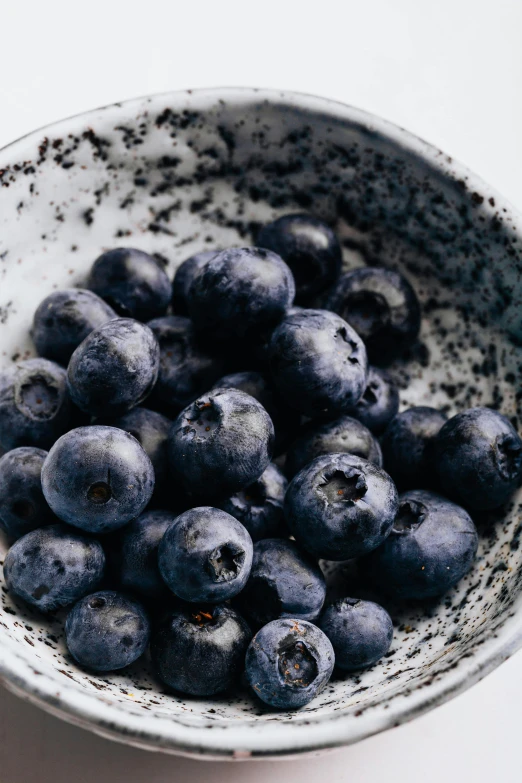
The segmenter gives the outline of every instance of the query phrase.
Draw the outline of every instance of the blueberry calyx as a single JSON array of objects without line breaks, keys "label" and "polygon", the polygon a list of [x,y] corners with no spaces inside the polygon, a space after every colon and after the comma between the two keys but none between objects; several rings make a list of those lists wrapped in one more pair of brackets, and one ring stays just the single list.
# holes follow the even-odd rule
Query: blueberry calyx
[{"label": "blueberry calyx", "polygon": [[102,505],[108,503],[112,496],[112,491],[109,483],[101,481],[100,482],[96,482],[89,487],[87,491],[87,499],[96,505]]},{"label": "blueberry calyx", "polygon": [[426,514],[426,509],[422,503],[410,500],[405,500],[400,505],[395,519],[393,525],[393,532],[399,534],[408,534],[415,530],[421,525],[425,518]]},{"label": "blueberry calyx", "polygon": [[363,291],[354,292],[347,297],[345,311],[349,318],[350,323],[360,336],[364,339],[386,327],[390,323],[391,317],[389,306],[385,298],[379,292]]},{"label": "blueberry calyx", "polygon": [[291,636],[282,642],[278,656],[278,666],[279,672],[285,684],[296,688],[307,687],[316,679],[318,672],[317,661],[303,641],[295,641]]},{"label": "blueberry calyx", "polygon": [[325,497],[329,503],[334,503],[345,502],[353,505],[362,499],[366,493],[368,489],[367,483],[364,476],[361,472],[354,469],[349,470],[336,470],[324,473],[324,482],[318,485],[318,489]]},{"label": "blueberry calyx", "polygon": [[215,582],[229,582],[235,579],[241,571],[243,567],[245,559],[245,554],[244,550],[229,543],[216,548],[208,557],[208,571]]},{"label": "blueberry calyx", "polygon": [[377,381],[370,381],[367,386],[358,404],[361,405],[361,404],[371,406],[375,405],[378,401],[378,397],[376,393],[379,387]]},{"label": "blueberry calyx", "polygon": [[212,609],[210,608],[207,610],[200,610],[195,613],[192,613],[192,618],[195,624],[201,628],[203,628],[215,622],[215,619],[212,613]]},{"label": "blueberry calyx", "polygon": [[100,609],[106,606],[106,602],[105,598],[98,596],[96,596],[90,600],[88,605],[92,609]]},{"label": "blueberry calyx", "polygon": [[220,417],[220,412],[218,408],[212,400],[196,400],[185,416],[186,425],[183,430],[184,434],[192,433],[194,437],[198,437],[203,440],[217,427]]},{"label": "blueberry calyx", "polygon": [[357,342],[350,337],[346,328],[341,326],[336,333],[336,337],[341,339],[345,343],[347,344],[350,349],[350,352],[346,360],[352,364],[359,364],[360,362],[359,351],[360,347]]},{"label": "blueberry calyx", "polygon": [[18,408],[29,418],[41,421],[52,419],[57,412],[60,402],[58,390],[50,378],[42,374],[39,374],[32,377],[15,390],[16,402]]},{"label": "blueberry calyx", "polygon": [[500,436],[496,439],[496,452],[498,468],[502,476],[507,480],[512,480],[519,475],[522,464],[522,448],[518,438],[506,433],[506,435]]}]

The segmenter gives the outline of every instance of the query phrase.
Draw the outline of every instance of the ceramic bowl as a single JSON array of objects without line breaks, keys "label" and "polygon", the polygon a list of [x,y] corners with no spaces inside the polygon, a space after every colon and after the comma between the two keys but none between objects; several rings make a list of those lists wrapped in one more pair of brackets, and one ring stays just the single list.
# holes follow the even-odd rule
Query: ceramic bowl
[{"label": "ceramic bowl", "polygon": [[[472,405],[493,405],[517,422],[520,403],[522,272],[522,222],[502,197],[443,153],[389,123],[358,110],[323,99],[274,91],[225,89],[165,94],[118,104],[57,123],[17,141],[0,152],[0,363],[4,365],[35,353],[28,334],[32,313],[42,298],[54,289],[82,284],[92,260],[104,249],[127,244],[156,253],[171,273],[186,256],[206,248],[252,243],[258,225],[282,213],[307,210],[331,222],[343,241],[346,268],[376,261],[398,268],[413,282],[424,306],[421,340],[407,360],[391,368],[402,388],[401,404],[434,404],[452,413]],[[333,681],[309,706],[291,714],[269,711],[243,691],[230,699],[197,700],[165,693],[144,663],[113,675],[96,676],[79,670],[65,651],[62,616],[45,619],[2,590],[0,618],[0,675],[5,686],[54,714],[106,736],[140,747],[212,758],[290,756],[345,745],[415,717],[466,689],[506,659],[522,643],[520,496],[501,512],[479,517],[481,541],[477,562],[468,577],[438,603],[393,609],[395,634],[391,652],[371,671]],[[347,592],[342,568],[336,579],[338,588]]]}]

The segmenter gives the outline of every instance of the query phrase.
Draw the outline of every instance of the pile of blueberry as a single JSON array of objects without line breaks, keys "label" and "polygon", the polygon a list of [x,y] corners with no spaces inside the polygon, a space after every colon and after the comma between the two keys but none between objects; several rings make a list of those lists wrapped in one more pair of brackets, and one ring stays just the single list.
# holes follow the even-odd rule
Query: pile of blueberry
[{"label": "pile of blueberry", "polygon": [[393,633],[391,617],[378,603],[349,596],[327,603],[325,579],[318,560],[357,560],[361,580],[387,600],[428,600],[444,594],[470,570],[479,540],[470,513],[503,505],[522,481],[522,442],[509,420],[491,408],[472,408],[449,419],[433,407],[414,407],[399,414],[399,392],[384,367],[400,356],[417,340],[421,317],[418,299],[410,284],[395,271],[369,266],[341,274],[341,247],[330,227],[307,215],[287,215],[262,228],[253,247],[199,253],[181,264],[172,285],[159,260],[139,250],[118,249],[105,252],[92,266],[85,289],[55,291],[35,311],[32,336],[40,358],[14,362],[0,377],[0,518],[11,545],[3,564],[7,589],[44,613],[70,606],[64,631],[68,650],[80,666],[99,673],[129,666],[149,649],[154,670],[165,686],[183,693],[208,697],[229,690],[244,674],[254,693],[270,706],[289,709],[305,705],[326,685],[335,666],[349,672],[370,667],[388,652]]}]

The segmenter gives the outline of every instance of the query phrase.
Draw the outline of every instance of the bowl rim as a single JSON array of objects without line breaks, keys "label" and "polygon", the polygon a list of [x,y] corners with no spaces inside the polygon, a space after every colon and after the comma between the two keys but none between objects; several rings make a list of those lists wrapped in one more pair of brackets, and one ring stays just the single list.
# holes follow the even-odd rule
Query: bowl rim
[{"label": "bowl rim", "polygon": [[[356,716],[339,711],[315,717],[308,712],[284,721],[254,721],[246,718],[243,723],[180,719],[169,716],[148,718],[145,711],[121,709],[119,703],[82,689],[65,678],[39,671],[37,660],[5,645],[0,646],[0,683],[16,694],[57,717],[111,739],[145,749],[209,759],[232,759],[292,757],[345,746],[410,720],[447,701],[473,685],[506,660],[522,646],[522,614],[518,621],[515,610],[505,618],[502,628],[475,647],[473,656],[460,659],[457,666],[426,686],[408,692],[408,699],[396,700],[390,710],[378,707]],[[31,144],[48,131],[68,128],[71,132],[79,120],[86,125],[101,112],[120,112],[142,107],[145,101],[158,104],[164,101],[170,106],[196,105],[204,108],[214,104],[218,98],[238,106],[256,105],[261,102],[299,110],[312,116],[330,117],[337,122],[345,122],[387,139],[410,155],[418,158],[445,180],[464,182],[467,189],[484,194],[484,209],[489,210],[489,198],[494,199],[494,213],[503,210],[503,217],[522,239],[522,216],[503,196],[464,166],[414,134],[387,120],[336,100],[294,91],[245,87],[215,87],[154,93],[93,109],[47,124],[16,139],[0,149],[0,165],[17,148]],[[521,595],[514,606],[522,604]]]}]

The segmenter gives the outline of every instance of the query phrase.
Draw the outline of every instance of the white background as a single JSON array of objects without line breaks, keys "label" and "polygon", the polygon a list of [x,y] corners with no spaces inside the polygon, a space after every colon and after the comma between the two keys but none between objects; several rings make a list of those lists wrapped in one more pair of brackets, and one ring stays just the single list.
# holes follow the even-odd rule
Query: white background
[{"label": "white background", "polygon": [[[191,87],[234,85],[293,89],[335,98],[375,112],[424,137],[469,166],[522,209],[522,0],[438,0],[429,4],[420,0],[298,1],[167,0],[63,2],[59,0],[0,0],[0,146],[45,123],[100,105],[152,92]],[[98,738],[60,722],[0,691],[0,783],[69,783],[201,782],[304,783],[326,780],[370,783],[387,780],[405,783],[519,781],[522,714],[522,656],[518,655],[466,694],[409,725],[322,758],[296,762],[229,764],[190,761],[134,750]]]}]

